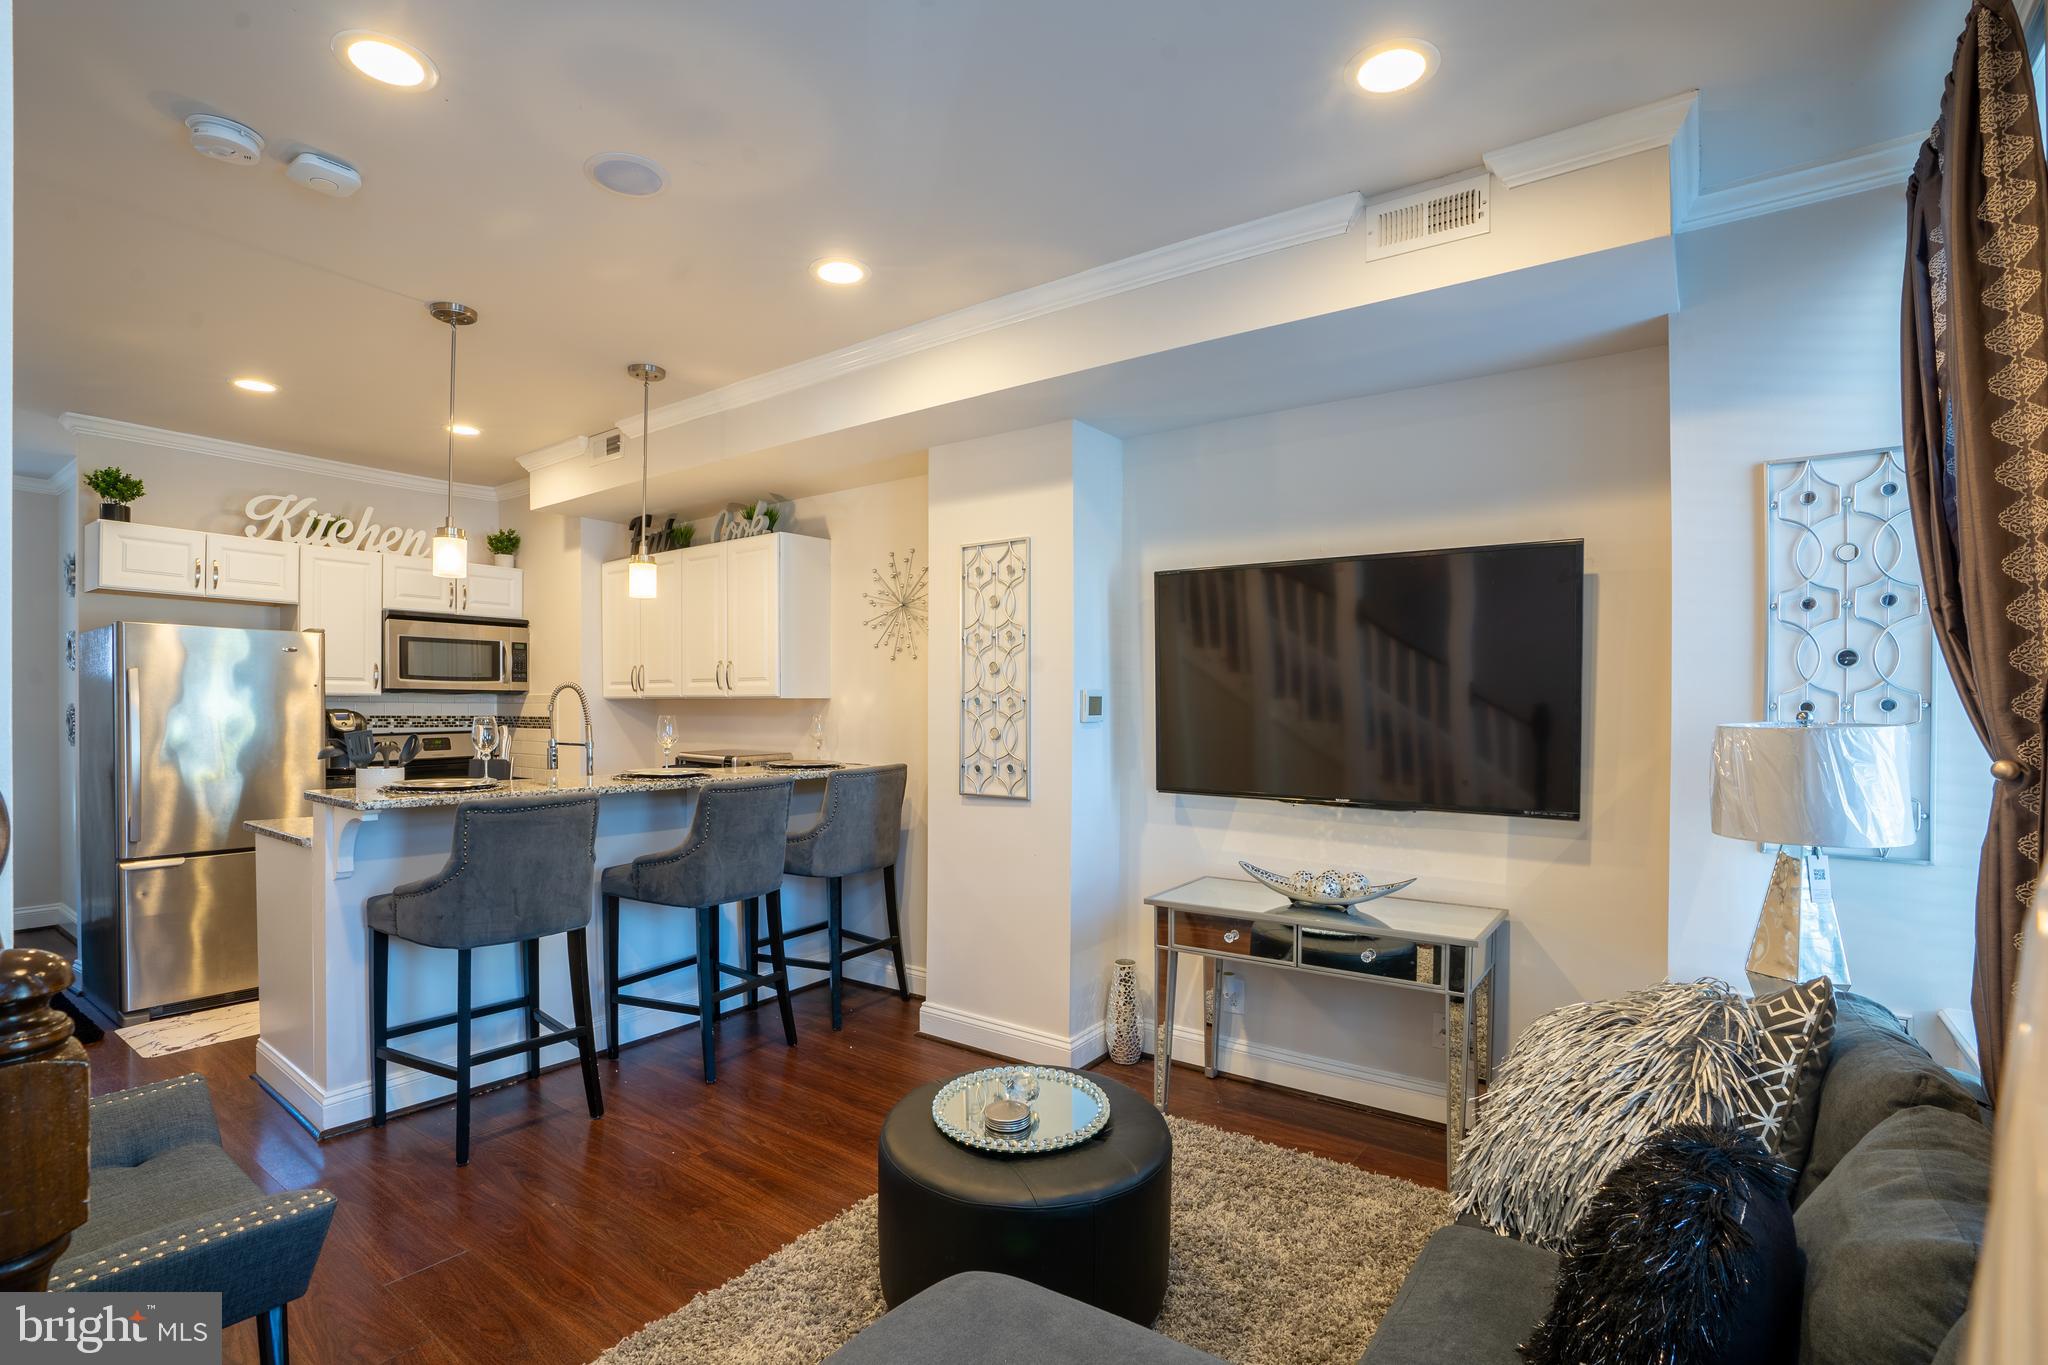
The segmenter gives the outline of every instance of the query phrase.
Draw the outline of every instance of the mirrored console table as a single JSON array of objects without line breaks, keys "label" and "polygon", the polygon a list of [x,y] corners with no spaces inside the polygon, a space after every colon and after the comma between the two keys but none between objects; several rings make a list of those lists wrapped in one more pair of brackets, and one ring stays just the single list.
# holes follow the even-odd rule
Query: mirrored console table
[{"label": "mirrored console table", "polygon": [[1167,1107],[1172,1048],[1172,1011],[1179,955],[1194,954],[1204,962],[1204,1073],[1217,1074],[1217,964],[1258,965],[1437,995],[1445,1010],[1447,1172],[1455,1172],[1480,1085],[1488,1081],[1495,1049],[1492,1001],[1495,968],[1506,948],[1504,910],[1392,898],[1367,903],[1356,913],[1297,904],[1251,880],[1205,877],[1146,898],[1155,915],[1157,1029],[1155,1043],[1154,1101],[1163,1112]]}]

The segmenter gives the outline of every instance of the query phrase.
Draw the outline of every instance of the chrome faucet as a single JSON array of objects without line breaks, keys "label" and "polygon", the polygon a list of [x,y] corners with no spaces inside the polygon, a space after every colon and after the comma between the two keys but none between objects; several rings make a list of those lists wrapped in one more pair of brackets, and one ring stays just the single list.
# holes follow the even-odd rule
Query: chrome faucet
[{"label": "chrome faucet", "polygon": [[[574,682],[567,682],[556,687],[550,696],[548,707],[549,733],[547,752],[547,766],[550,773],[550,785],[558,784],[559,746],[579,747],[584,751],[586,777],[594,777],[594,743],[587,696],[581,686]],[[583,726],[583,737],[581,741],[560,741],[557,736],[556,710],[559,697],[565,691],[575,692],[580,704]]]}]

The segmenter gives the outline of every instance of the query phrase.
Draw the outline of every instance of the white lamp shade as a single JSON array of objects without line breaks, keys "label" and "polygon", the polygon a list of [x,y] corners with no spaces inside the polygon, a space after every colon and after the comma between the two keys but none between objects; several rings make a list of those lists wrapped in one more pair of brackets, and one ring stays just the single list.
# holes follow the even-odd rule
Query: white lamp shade
[{"label": "white lamp shade", "polygon": [[442,526],[431,541],[432,572],[434,576],[455,579],[466,578],[468,565],[467,542],[461,531],[451,526]]},{"label": "white lamp shade", "polygon": [[628,597],[635,599],[653,599],[657,597],[658,567],[652,560],[635,557],[628,565]]},{"label": "white lamp shade", "polygon": [[1866,724],[1805,724],[1766,722],[1719,725],[1714,739],[1711,808],[1714,833],[1769,844],[1871,849],[1900,847],[1914,842],[1909,786],[1911,726]]}]

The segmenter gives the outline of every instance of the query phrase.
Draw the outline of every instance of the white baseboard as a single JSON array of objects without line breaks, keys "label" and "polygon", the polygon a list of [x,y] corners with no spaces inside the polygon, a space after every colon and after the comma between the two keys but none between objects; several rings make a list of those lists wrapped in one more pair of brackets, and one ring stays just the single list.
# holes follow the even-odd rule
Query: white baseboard
[{"label": "white baseboard", "polygon": [[1090,1064],[1103,1054],[1103,1028],[1099,1023],[1077,1035],[1058,1034],[927,1001],[921,1009],[920,1028],[925,1034],[1005,1058],[1036,1064],[1069,1067]]},{"label": "white baseboard", "polygon": [[[1386,1071],[1231,1036],[1227,1032],[1219,1044],[1218,1071],[1441,1124],[1447,1115],[1445,1083]],[[1204,1035],[1200,1026],[1178,1025],[1174,1032],[1174,1060],[1202,1066],[1204,1055]],[[1148,1028],[1143,1036],[1148,1042],[1157,1035]]]},{"label": "white baseboard", "polygon": [[13,913],[13,924],[16,932],[29,929],[48,928],[61,929],[77,941],[77,914],[73,908],[63,903],[49,903],[36,905],[17,906]]},{"label": "white baseboard", "polygon": [[[845,978],[893,990],[895,986],[893,961],[886,954],[879,953],[862,956],[844,964]],[[912,995],[922,997],[926,994],[926,973],[924,968],[914,963],[906,963],[907,987]],[[800,969],[792,985],[802,985],[813,979],[823,979],[824,973],[805,973]]]}]

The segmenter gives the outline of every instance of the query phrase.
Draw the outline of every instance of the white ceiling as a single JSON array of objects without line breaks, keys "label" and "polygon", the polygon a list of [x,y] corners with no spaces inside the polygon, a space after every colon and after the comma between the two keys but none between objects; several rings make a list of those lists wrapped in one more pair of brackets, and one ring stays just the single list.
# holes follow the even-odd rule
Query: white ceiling
[{"label": "white ceiling", "polygon": [[[395,469],[439,471],[447,337],[421,303],[453,296],[482,311],[464,337],[460,414],[486,434],[458,444],[457,478],[480,483],[519,477],[516,455],[607,424],[638,406],[624,364],[645,357],[670,367],[658,405],[991,297],[1346,190],[1385,191],[1475,165],[1482,151],[1698,86],[1705,189],[1913,133],[1931,119],[1966,0],[1556,0],[1362,4],[1355,0],[925,0],[561,3],[557,0],[308,0],[291,6],[195,0],[17,0],[17,376],[23,467],[60,438],[47,418],[69,409]],[[345,71],[328,52],[333,33],[358,26],[398,34],[435,58],[442,80],[424,95],[389,90]],[[1371,101],[1345,86],[1345,59],[1372,42],[1409,33],[1443,50],[1441,71],[1412,95]],[[182,118],[202,109],[250,123],[284,156],[243,169],[206,162],[186,148]],[[674,178],[657,198],[626,201],[590,186],[580,165],[605,149],[649,154]],[[353,200],[326,200],[284,179],[282,160],[311,147],[358,165],[367,185]],[[869,263],[872,281],[849,291],[817,286],[806,264],[839,251]],[[284,391],[258,400],[226,386],[242,372],[273,378]]]}]

